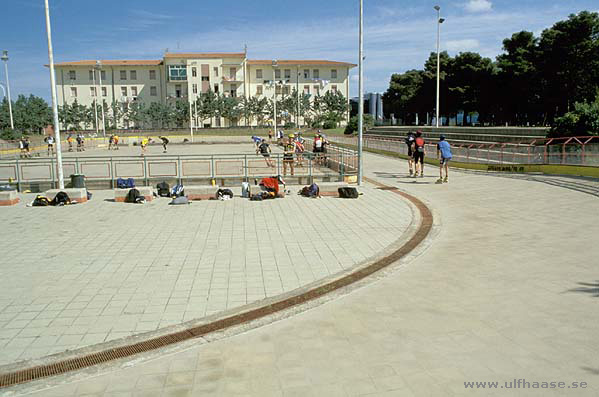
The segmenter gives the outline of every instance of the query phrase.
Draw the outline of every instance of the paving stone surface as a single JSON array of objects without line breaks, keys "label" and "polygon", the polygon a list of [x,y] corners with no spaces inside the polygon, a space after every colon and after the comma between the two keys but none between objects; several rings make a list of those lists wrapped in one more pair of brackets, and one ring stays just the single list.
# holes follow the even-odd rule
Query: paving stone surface
[{"label": "paving stone surface", "polygon": [[[427,166],[425,179],[408,179],[406,162],[369,154],[365,155],[366,175],[420,197],[432,207],[441,229],[426,251],[393,273],[347,295],[290,318],[228,338],[190,346],[158,358],[105,368],[91,376],[82,374],[79,379],[57,378],[46,380],[46,388],[32,394],[36,396],[249,396],[565,396],[599,396],[599,341],[597,260],[599,251],[595,236],[599,235],[599,202],[596,196],[567,187],[572,179],[543,177],[547,183],[479,174],[451,172],[449,184],[434,185],[438,170]],[[586,382],[586,388],[542,389],[505,388],[514,378],[532,382]],[[499,389],[466,389],[466,381],[499,381]],[[10,390],[22,394],[35,391],[26,387]],[[595,187],[598,181],[586,180],[586,186]]]},{"label": "paving stone surface", "polygon": [[411,208],[395,195],[369,187],[360,190],[365,194],[357,201],[336,198],[309,199],[297,195],[298,186],[292,186],[292,193],[283,199],[255,202],[237,197],[230,201],[199,201],[187,206],[169,206],[170,199],[162,198],[140,205],[110,202],[112,191],[96,191],[91,202],[65,207],[25,207],[34,197],[28,194],[18,206],[0,208],[3,226],[0,230],[0,241],[11,249],[5,251],[0,282],[0,365],[80,348],[182,323],[287,292],[361,263],[393,242],[405,231],[412,219]]}]

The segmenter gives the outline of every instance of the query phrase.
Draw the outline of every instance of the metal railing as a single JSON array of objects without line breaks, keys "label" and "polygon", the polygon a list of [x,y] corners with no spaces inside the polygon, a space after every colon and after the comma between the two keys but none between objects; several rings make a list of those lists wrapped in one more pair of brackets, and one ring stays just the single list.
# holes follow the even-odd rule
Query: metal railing
[{"label": "metal railing", "polygon": [[[551,164],[599,166],[599,136],[587,136],[585,137],[573,137],[538,139],[526,142],[516,143],[499,143],[495,142],[483,143],[462,143],[449,140],[454,160],[460,162],[488,164]],[[365,136],[363,142],[365,148],[380,150],[407,155],[408,149],[402,136]],[[329,139],[338,143],[357,146],[357,137],[331,136]],[[438,141],[426,144],[426,152],[431,156],[436,156],[436,145]]]},{"label": "metal railing", "polygon": [[[273,166],[269,166],[262,155],[244,154],[196,155],[121,156],[75,157],[64,156],[63,162],[64,175],[83,174],[88,182],[104,182],[102,186],[115,187],[117,178],[134,178],[138,185],[152,185],[156,182],[164,180],[174,180],[182,184],[195,181],[238,179],[247,180],[278,175],[291,177],[291,171],[289,165],[285,173],[283,154],[276,153],[270,156]],[[342,180],[346,176],[356,174],[357,154],[353,151],[341,148],[332,148],[324,157],[310,152],[305,152],[301,163],[295,157],[293,177],[306,178],[310,181],[317,177],[332,180]],[[20,191],[24,185],[40,184],[56,186],[57,167],[55,157],[26,159],[0,160],[0,183],[14,183]]]}]

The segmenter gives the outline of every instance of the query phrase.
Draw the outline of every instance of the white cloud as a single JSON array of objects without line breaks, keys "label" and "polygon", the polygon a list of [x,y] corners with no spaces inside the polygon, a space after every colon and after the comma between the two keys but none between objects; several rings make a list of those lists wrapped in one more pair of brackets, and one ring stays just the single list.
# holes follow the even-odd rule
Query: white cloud
[{"label": "white cloud", "polygon": [[467,11],[475,13],[486,12],[491,11],[492,7],[492,2],[488,0],[469,0],[469,2],[464,5],[464,7]]},{"label": "white cloud", "polygon": [[446,49],[451,52],[455,52],[472,51],[478,49],[480,45],[479,41],[475,39],[464,39],[460,40],[452,40],[447,42],[445,46]]}]

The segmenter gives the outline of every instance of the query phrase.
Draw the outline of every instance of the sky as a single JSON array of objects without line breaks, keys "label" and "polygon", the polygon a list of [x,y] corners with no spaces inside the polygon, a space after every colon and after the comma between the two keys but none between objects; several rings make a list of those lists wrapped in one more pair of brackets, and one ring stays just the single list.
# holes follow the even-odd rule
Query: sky
[{"label": "sky", "polygon": [[[305,0],[301,1],[247,0],[210,1],[118,0],[89,1],[75,0],[49,0],[50,8],[55,62],[89,59],[160,59],[167,48],[171,52],[242,52],[246,44],[249,59],[320,59],[358,63],[358,0]],[[465,51],[474,51],[493,59],[502,52],[502,40],[521,30],[531,31],[538,35],[556,22],[582,10],[599,11],[599,1],[593,0],[364,0],[364,92],[384,92],[387,88],[391,74],[422,67],[431,52],[436,51],[436,3],[441,7],[441,16],[446,19],[441,28],[441,50],[446,50],[452,55]],[[50,99],[49,71],[43,65],[49,63],[43,0],[1,0],[0,50],[9,50],[9,72],[12,100],[19,94],[32,94]],[[358,67],[351,71],[350,93],[357,96]],[[6,82],[3,67],[0,72],[0,81]]]}]

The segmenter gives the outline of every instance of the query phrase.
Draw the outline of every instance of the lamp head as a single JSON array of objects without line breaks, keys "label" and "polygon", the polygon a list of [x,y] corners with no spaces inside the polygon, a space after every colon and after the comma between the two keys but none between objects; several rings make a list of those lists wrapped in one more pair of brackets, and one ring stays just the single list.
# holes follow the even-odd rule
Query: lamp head
[{"label": "lamp head", "polygon": [[275,67],[277,67],[278,66],[277,61],[278,60],[273,60],[272,62],[272,66]]},{"label": "lamp head", "polygon": [[439,18],[439,24],[441,24],[446,20],[444,18]]},{"label": "lamp head", "polygon": [[101,63],[98,59],[96,62],[95,68],[97,69],[101,69]]},{"label": "lamp head", "polygon": [[3,50],[2,56],[0,58],[2,61],[6,61],[5,62],[9,60],[8,53],[8,51],[7,50]]},{"label": "lamp head", "polygon": [[440,10],[440,6],[436,5],[434,7],[435,10],[439,11]]}]

